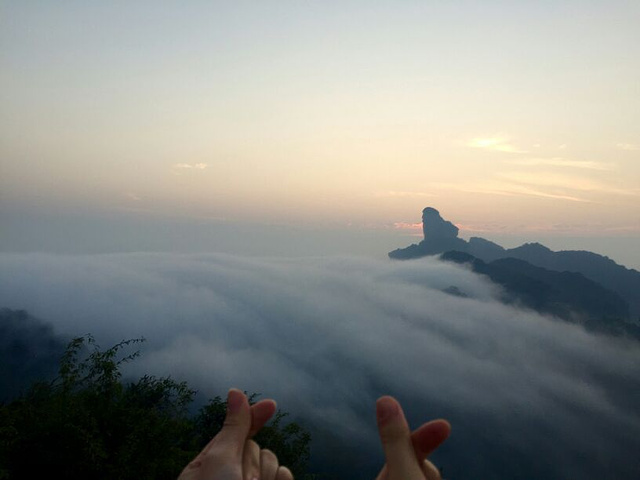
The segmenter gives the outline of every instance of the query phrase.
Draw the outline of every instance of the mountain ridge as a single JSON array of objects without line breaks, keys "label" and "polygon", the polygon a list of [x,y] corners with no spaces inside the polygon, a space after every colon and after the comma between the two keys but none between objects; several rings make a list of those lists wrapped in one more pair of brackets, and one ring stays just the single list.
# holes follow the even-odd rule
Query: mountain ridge
[{"label": "mountain ridge", "polygon": [[[576,250],[554,251],[537,242],[527,243],[511,249],[506,249],[498,244],[480,237],[471,237],[468,242],[458,237],[458,228],[440,216],[439,212],[434,207],[428,207],[423,210],[423,228],[424,238],[420,243],[397,249],[388,253],[389,258],[397,260],[406,260],[442,254],[453,251],[465,253],[487,264],[503,259],[514,259],[523,261],[532,266],[559,273],[565,272],[581,274],[584,278],[601,286],[607,291],[615,294],[628,304],[628,312],[624,318],[632,324],[637,323],[640,318],[640,272],[618,264],[608,257],[590,251]],[[581,282],[576,277],[564,276],[567,282]],[[550,275],[544,275],[546,283],[552,280]],[[520,270],[531,270],[521,263]],[[577,298],[573,305],[579,306],[581,300]]]}]

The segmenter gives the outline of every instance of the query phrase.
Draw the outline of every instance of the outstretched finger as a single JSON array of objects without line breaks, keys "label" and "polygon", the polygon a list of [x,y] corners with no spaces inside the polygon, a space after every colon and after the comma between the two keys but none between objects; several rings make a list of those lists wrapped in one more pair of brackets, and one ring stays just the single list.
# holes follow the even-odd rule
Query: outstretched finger
[{"label": "outstretched finger", "polygon": [[377,420],[379,433],[386,459],[388,478],[393,479],[422,478],[422,472],[419,463],[416,458],[409,428],[400,404],[392,397],[387,396],[379,398],[376,405]]},{"label": "outstretched finger", "polygon": [[251,406],[251,426],[249,434],[249,438],[253,437],[265,424],[273,415],[277,408],[276,402],[270,399],[266,399],[258,402]]},{"label": "outstretched finger", "polygon": [[227,403],[227,414],[222,428],[214,440],[221,446],[230,449],[235,458],[239,461],[242,459],[242,455],[245,443],[248,438],[251,427],[251,413],[248,401],[244,393],[237,389],[231,389],[228,394]]},{"label": "outstretched finger", "polygon": [[445,420],[439,419],[427,422],[414,431],[411,435],[412,443],[415,451],[416,457],[421,461],[425,459],[440,445],[447,439],[451,431],[451,425]]},{"label": "outstretched finger", "polygon": [[[451,425],[445,420],[439,419],[427,422],[422,425],[411,433],[411,439],[417,461],[420,463],[424,473],[428,480],[441,478],[438,476],[434,476],[434,470],[439,476],[439,473],[434,465],[426,459],[429,455],[447,439],[451,431]],[[386,480],[388,477],[388,469],[386,463],[375,480]],[[429,469],[424,466],[425,462],[434,468]]]}]

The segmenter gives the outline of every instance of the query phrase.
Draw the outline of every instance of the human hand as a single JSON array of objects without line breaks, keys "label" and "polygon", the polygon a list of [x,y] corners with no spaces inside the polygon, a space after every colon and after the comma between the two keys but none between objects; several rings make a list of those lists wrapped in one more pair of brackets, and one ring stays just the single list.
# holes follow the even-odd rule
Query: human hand
[{"label": "human hand", "polygon": [[434,420],[426,423],[411,433],[400,404],[393,397],[385,396],[377,400],[376,407],[377,418],[379,433],[387,462],[375,480],[441,480],[439,470],[425,458],[442,443],[449,435],[451,428],[448,422],[444,420]]},{"label": "human hand", "polygon": [[179,476],[178,480],[293,480],[291,472],[285,467],[279,466],[277,457],[270,451],[265,449],[261,450],[257,443],[251,439],[264,425],[275,412],[277,406],[273,400],[262,400],[250,406],[244,393],[236,389],[231,389],[228,394],[227,405],[227,414],[222,429],[188,465]]}]

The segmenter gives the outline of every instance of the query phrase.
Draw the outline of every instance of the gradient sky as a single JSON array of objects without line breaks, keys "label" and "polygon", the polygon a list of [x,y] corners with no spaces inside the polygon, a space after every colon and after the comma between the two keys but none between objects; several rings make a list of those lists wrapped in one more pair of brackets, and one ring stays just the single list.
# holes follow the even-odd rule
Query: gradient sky
[{"label": "gradient sky", "polygon": [[270,224],[412,229],[424,206],[434,206],[468,233],[550,234],[580,236],[640,236],[640,1],[252,1],[4,1],[0,5],[0,191],[5,212],[40,211],[124,212]]}]

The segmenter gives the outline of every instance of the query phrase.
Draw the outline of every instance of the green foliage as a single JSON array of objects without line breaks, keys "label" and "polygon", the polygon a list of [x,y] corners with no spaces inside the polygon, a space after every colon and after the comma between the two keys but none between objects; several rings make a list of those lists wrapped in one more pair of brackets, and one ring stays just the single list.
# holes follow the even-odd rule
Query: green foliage
[{"label": "green foliage", "polygon": [[300,478],[305,474],[310,452],[309,450],[310,436],[308,432],[297,423],[293,422],[284,424],[283,419],[289,414],[278,411],[270,425],[263,428],[256,436],[257,443],[277,453],[280,463],[290,468],[295,477]]},{"label": "green foliage", "polygon": [[[221,428],[225,412],[225,403],[217,396],[196,415],[189,415],[188,409],[195,395],[185,382],[177,382],[169,378],[143,377],[134,382],[122,383],[120,365],[136,358],[139,352],[121,357],[121,350],[144,340],[140,339],[124,341],[106,350],[101,350],[91,336],[75,338],[69,344],[60,362],[59,376],[52,383],[37,383],[23,396],[5,405],[0,405],[0,479],[45,478],[51,476],[66,479],[86,478],[101,479],[175,479],[182,469]],[[272,449],[286,465],[299,474],[305,473],[308,459],[310,437],[304,429],[295,423],[283,424],[284,413],[278,412],[274,421],[265,430],[260,440],[263,447]]]}]

